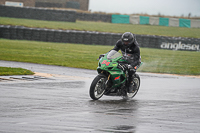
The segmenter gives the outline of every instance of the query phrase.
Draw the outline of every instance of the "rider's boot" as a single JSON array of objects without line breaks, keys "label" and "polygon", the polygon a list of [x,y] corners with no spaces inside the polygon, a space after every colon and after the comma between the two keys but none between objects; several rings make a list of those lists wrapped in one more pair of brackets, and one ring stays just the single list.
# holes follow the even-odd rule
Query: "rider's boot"
[{"label": "rider's boot", "polygon": [[131,77],[129,81],[128,90],[129,93],[134,93],[135,92],[137,88],[137,84],[135,83],[132,77]]}]

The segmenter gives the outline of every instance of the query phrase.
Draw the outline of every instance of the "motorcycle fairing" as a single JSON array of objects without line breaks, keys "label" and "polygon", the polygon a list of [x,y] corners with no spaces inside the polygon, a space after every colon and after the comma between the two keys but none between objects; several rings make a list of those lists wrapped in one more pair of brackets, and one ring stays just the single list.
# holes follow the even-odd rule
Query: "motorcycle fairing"
[{"label": "motorcycle fairing", "polygon": [[108,75],[110,75],[110,79],[109,80],[111,79],[113,84],[113,87],[117,87],[119,86],[126,81],[127,76],[126,75],[122,70],[117,67],[118,65],[117,61],[121,59],[122,56],[120,56],[116,58],[110,59],[110,61],[107,57],[107,54],[99,60],[99,64],[97,68],[98,73],[100,74],[104,72],[106,72],[108,77]]}]

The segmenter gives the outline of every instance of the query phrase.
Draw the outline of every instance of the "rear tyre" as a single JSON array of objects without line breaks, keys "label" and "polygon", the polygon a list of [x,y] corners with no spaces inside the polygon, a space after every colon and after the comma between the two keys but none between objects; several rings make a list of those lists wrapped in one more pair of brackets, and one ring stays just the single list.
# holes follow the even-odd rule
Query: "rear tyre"
[{"label": "rear tyre", "polygon": [[137,87],[136,88],[134,92],[133,93],[129,93],[127,92],[126,96],[122,98],[129,99],[130,99],[134,97],[137,93],[139,89],[140,85],[140,78],[138,74],[134,74],[136,75],[132,75],[135,77],[133,79],[136,84]]},{"label": "rear tyre", "polygon": [[90,96],[93,100],[97,100],[101,98],[103,95],[105,91],[106,87],[105,82],[106,84],[107,78],[108,77],[101,75],[97,75],[93,81],[90,87],[90,91],[89,92]]}]

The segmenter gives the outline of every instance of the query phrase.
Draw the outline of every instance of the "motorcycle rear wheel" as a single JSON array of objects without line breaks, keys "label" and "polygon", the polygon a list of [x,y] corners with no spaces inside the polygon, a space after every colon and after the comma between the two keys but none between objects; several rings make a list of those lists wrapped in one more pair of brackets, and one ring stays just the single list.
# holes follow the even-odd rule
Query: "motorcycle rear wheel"
[{"label": "motorcycle rear wheel", "polygon": [[129,93],[127,92],[126,96],[123,96],[124,99],[130,99],[134,97],[137,93],[139,89],[140,85],[140,78],[138,74],[135,74],[134,79],[133,79],[137,86],[135,91],[133,93]]},{"label": "motorcycle rear wheel", "polygon": [[105,82],[106,84],[107,77],[102,75],[97,75],[93,81],[90,87],[90,91],[89,92],[90,96],[93,100],[97,100],[101,98],[103,95],[105,91],[106,87]]}]

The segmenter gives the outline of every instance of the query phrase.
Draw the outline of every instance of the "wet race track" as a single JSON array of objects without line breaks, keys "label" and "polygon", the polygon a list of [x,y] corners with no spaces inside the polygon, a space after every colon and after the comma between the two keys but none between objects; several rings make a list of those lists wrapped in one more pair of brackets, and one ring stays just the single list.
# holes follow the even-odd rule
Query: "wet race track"
[{"label": "wet race track", "polygon": [[91,100],[89,93],[89,88],[93,78],[97,75],[97,71],[54,66],[42,65],[36,64],[0,61],[0,66],[15,67],[20,67],[41,73],[50,73],[44,76],[42,74],[34,76],[0,76],[0,133],[44,133],[81,132],[93,132],[98,133],[107,132],[142,133],[200,133],[200,78],[175,76],[156,74],[139,73],[141,80],[141,85],[138,94],[131,100],[124,100],[120,97],[113,97],[103,96],[100,100],[96,101]]}]

